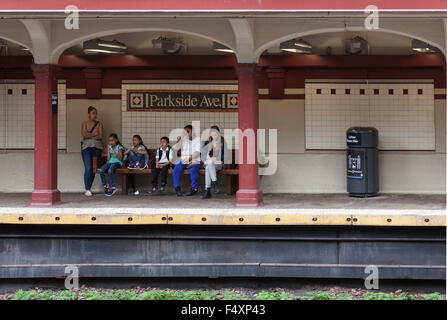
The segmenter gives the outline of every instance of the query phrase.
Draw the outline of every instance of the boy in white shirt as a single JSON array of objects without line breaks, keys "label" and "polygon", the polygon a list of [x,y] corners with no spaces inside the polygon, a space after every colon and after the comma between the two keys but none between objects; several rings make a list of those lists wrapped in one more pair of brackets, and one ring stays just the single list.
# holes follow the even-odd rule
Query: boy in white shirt
[{"label": "boy in white shirt", "polygon": [[189,170],[191,181],[191,187],[189,191],[184,195],[191,196],[198,192],[198,186],[200,162],[200,151],[201,147],[200,138],[198,137],[193,138],[193,131],[191,125],[184,126],[184,132],[182,137],[178,140],[177,145],[177,150],[181,145],[181,155],[179,160],[174,168],[173,175],[174,185],[176,192],[177,196],[182,196],[181,189],[181,177],[185,169]]},{"label": "boy in white shirt", "polygon": [[158,188],[158,177],[161,170],[161,184],[160,191],[164,191],[166,186],[167,182],[168,169],[170,168],[173,161],[173,152],[171,147],[169,144],[169,137],[162,137],[160,140],[160,147],[157,151],[155,156],[156,162],[155,168],[152,169],[152,174],[153,178],[152,183],[153,187],[152,189],[152,193],[156,192]]}]

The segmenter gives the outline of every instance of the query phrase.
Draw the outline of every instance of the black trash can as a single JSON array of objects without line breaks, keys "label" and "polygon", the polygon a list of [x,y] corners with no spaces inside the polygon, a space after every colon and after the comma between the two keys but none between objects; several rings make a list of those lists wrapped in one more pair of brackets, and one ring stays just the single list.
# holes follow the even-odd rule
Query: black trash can
[{"label": "black trash can", "polygon": [[378,129],[371,127],[352,127],[347,130],[347,190],[350,196],[355,197],[376,197],[379,190],[378,171]]}]

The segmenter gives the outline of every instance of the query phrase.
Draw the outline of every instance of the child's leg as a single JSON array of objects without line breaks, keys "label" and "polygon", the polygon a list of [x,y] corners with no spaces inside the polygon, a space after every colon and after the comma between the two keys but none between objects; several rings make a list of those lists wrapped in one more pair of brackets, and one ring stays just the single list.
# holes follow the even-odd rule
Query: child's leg
[{"label": "child's leg", "polygon": [[185,166],[181,161],[177,163],[174,168],[173,174],[174,188],[180,188],[181,186],[181,177],[185,168]]},{"label": "child's leg", "polygon": [[198,189],[199,171],[200,165],[196,165],[189,167],[188,170],[190,174],[191,180],[191,187],[194,189]]},{"label": "child's leg", "polygon": [[107,163],[103,165],[100,170],[100,175],[103,187],[107,187],[107,181],[105,175],[105,173],[109,170],[110,164],[111,163]]},{"label": "child's leg", "polygon": [[137,155],[132,151],[131,150],[128,154],[129,162],[129,164],[136,164],[138,162]]},{"label": "child's leg", "polygon": [[109,178],[110,180],[110,184],[112,188],[116,188],[114,176],[114,172],[116,169],[121,167],[121,164],[119,163],[112,163],[109,168],[108,171]]},{"label": "child's leg", "polygon": [[157,187],[158,185],[158,177],[160,169],[155,167],[152,170],[152,177],[153,175],[152,181],[152,185],[153,187]]},{"label": "child's leg", "polygon": [[144,161],[145,155],[143,154],[138,154],[136,155],[137,161],[137,162],[143,165],[144,165]]},{"label": "child's leg", "polygon": [[161,184],[162,186],[166,186],[167,182],[167,178],[169,167],[170,166],[164,166],[161,171]]}]

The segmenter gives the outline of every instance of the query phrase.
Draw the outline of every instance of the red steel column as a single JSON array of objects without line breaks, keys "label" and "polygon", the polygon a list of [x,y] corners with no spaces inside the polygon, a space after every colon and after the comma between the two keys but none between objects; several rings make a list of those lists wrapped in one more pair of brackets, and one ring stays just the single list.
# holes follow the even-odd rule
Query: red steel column
[{"label": "red steel column", "polygon": [[57,113],[53,113],[52,108],[52,91],[57,89],[57,83],[55,77],[55,65],[35,64],[31,66],[35,80],[35,134],[34,157],[34,190],[31,197],[31,206],[51,206],[60,202],[60,192],[57,188]]},{"label": "red steel column", "polygon": [[[238,63],[235,67],[238,79],[238,114],[239,128],[241,131],[250,130],[254,130],[255,135],[258,128],[258,87],[256,74],[257,68],[257,64],[251,63]],[[257,157],[257,145],[251,148],[241,140],[242,136],[239,139],[239,150],[243,152],[244,158],[239,160],[239,189],[236,194],[236,206],[241,207],[258,207],[262,202],[262,192],[259,188],[259,183]],[[251,153],[254,148],[256,154],[254,155],[255,163],[247,163],[247,151]]]}]

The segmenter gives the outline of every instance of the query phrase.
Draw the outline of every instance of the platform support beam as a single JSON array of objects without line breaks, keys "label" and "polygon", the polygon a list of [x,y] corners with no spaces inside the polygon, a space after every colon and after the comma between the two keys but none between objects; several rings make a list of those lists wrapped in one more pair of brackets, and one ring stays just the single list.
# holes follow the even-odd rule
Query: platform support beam
[{"label": "platform support beam", "polygon": [[31,197],[31,206],[51,206],[60,202],[60,192],[57,188],[57,106],[52,107],[52,92],[56,92],[57,88],[57,82],[55,76],[55,72],[56,66],[49,64],[35,64],[31,66],[35,80],[35,132],[34,155],[34,190]]},{"label": "platform support beam", "polygon": [[259,119],[258,92],[258,87],[256,74],[257,68],[257,64],[253,63],[240,63],[235,66],[238,79],[238,104],[239,138],[239,189],[236,194],[236,207],[258,207],[262,202],[262,192],[259,186],[257,155],[257,132]]}]

